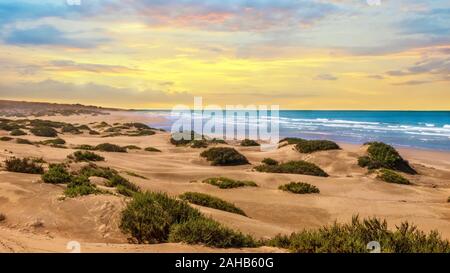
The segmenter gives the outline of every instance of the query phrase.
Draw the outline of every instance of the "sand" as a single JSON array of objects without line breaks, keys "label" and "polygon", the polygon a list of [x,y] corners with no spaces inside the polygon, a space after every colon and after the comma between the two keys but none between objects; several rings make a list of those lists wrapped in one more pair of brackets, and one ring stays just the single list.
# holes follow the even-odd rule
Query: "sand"
[{"label": "sand", "polygon": [[[107,159],[99,165],[112,167],[123,172],[122,174],[145,190],[160,191],[175,195],[188,191],[207,193],[236,204],[245,211],[248,217],[197,206],[201,211],[226,225],[259,238],[269,238],[278,234],[286,234],[306,228],[315,228],[335,222],[349,222],[354,215],[385,218],[392,227],[406,220],[414,223],[423,231],[438,230],[444,238],[450,239],[450,204],[446,201],[450,194],[450,153],[408,149],[399,149],[400,153],[419,171],[420,175],[406,175],[415,185],[409,186],[390,184],[376,180],[374,175],[357,166],[357,158],[364,153],[364,149],[357,145],[341,144],[343,150],[319,152],[308,155],[298,153],[289,145],[274,151],[261,152],[258,148],[233,146],[248,158],[252,165],[229,167],[214,167],[199,156],[202,149],[172,146],[169,141],[170,135],[164,131],[152,136],[136,137],[124,136],[104,138],[87,134],[77,135],[64,134],[59,136],[67,141],[68,145],[88,144],[92,145],[107,142],[123,146],[136,145],[144,148],[150,146],[160,149],[163,153],[151,153],[141,150],[122,153],[97,152]],[[139,245],[128,244],[126,236],[118,228],[120,213],[128,201],[123,197],[108,195],[94,195],[62,200],[63,186],[43,184],[38,175],[22,174],[0,171],[0,211],[8,218],[0,224],[0,252],[69,252],[66,247],[69,241],[80,241],[83,252],[279,252],[283,250],[265,247],[254,249],[217,249],[179,244]],[[282,161],[303,159],[317,164],[331,175],[326,178],[287,174],[272,174],[255,172],[251,169],[267,156]],[[49,162],[60,162],[76,150],[54,148],[42,145],[38,147],[0,141],[0,162],[11,156],[22,157],[42,157]],[[162,118],[130,112],[111,111],[107,116],[57,116],[40,118],[83,124],[104,121],[111,123],[137,122],[160,123]],[[206,178],[219,176],[255,181],[260,186],[225,190],[200,182]],[[309,183],[318,187],[322,193],[311,195],[295,195],[278,190],[278,186],[292,181]],[[129,176],[124,172],[133,172],[146,177],[146,179]],[[32,140],[46,139],[29,135],[22,137]],[[6,131],[0,131],[0,136],[8,135]]]}]

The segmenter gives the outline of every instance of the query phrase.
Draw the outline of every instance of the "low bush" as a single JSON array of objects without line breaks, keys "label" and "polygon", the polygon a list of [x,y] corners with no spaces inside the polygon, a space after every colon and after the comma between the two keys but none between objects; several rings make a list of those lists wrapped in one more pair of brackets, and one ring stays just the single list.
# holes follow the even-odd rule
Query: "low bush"
[{"label": "low bush", "polygon": [[214,178],[210,178],[203,180],[203,183],[205,183],[213,185],[218,187],[222,189],[226,189],[242,187],[247,186],[253,187],[257,187],[256,183],[252,181],[241,181],[228,178],[224,177],[212,177]]},{"label": "low bush", "polygon": [[11,131],[10,134],[10,135],[15,136],[20,136],[27,135],[27,133],[20,129],[15,129]]},{"label": "low bush", "polygon": [[257,246],[252,238],[225,227],[211,219],[204,217],[198,210],[191,207],[185,201],[174,199],[163,193],[146,192],[134,194],[132,201],[128,203],[126,208],[122,213],[120,227],[124,233],[131,235],[131,240],[137,243],[151,243],[182,242],[190,244],[202,244],[212,247],[248,247]]},{"label": "low bush", "polygon": [[205,138],[204,136],[197,133],[193,131],[189,131],[191,132],[180,132],[172,134],[171,138],[170,140],[171,144],[178,146],[182,146],[190,144],[192,141],[197,140],[204,140]]},{"label": "low bush", "polygon": [[91,150],[91,151],[96,149],[97,148],[91,145],[83,144],[81,145],[79,145],[75,147],[75,149],[82,150]]},{"label": "low bush", "polygon": [[83,134],[82,133],[78,128],[71,124],[66,124],[68,125],[63,126],[61,130],[62,133],[79,134]]},{"label": "low bush", "polygon": [[90,127],[87,125],[81,125],[76,128],[80,130],[91,131]]},{"label": "low bush", "polygon": [[298,152],[303,153],[312,153],[318,151],[333,150],[340,149],[340,148],[335,142],[327,140],[304,140],[302,141],[298,141],[298,142],[295,147]]},{"label": "low bush", "polygon": [[150,152],[160,152],[162,151],[158,149],[153,147],[149,147],[145,148],[145,151]]},{"label": "low bush", "polygon": [[121,176],[116,174],[117,175],[113,175],[106,184],[106,186],[111,187],[123,186],[131,191],[136,192],[140,192],[140,188],[136,185],[131,182],[127,179]]},{"label": "low bush", "polygon": [[88,151],[76,151],[73,155],[69,155],[68,157],[72,158],[79,162],[80,161],[104,161],[105,159],[105,158],[95,153]]},{"label": "low bush", "polygon": [[200,155],[210,161],[213,166],[223,166],[242,165],[249,164],[249,162],[245,156],[241,154],[233,148],[223,147],[215,147],[202,152]]},{"label": "low bush", "polygon": [[245,139],[241,141],[240,145],[243,146],[260,146],[260,144],[254,140],[246,139]]},{"label": "low bush", "polygon": [[99,132],[94,130],[90,130],[89,133],[91,135],[100,135],[100,133]]},{"label": "low bush", "polygon": [[62,164],[51,164],[48,171],[44,173],[41,177],[42,179],[45,183],[58,184],[68,183],[71,182],[72,178],[73,178],[71,174],[67,171],[66,167]]},{"label": "low bush", "polygon": [[95,185],[91,184],[88,178],[84,176],[76,176],[75,178],[74,176],[68,185],[64,193],[66,196],[71,198],[93,194],[97,194],[102,193],[102,191],[98,189],[97,189]]},{"label": "low bush", "polygon": [[301,161],[290,161],[285,163],[281,163],[277,165],[262,165],[255,167],[255,171],[256,170],[260,172],[275,173],[285,173],[300,174],[307,175],[324,177],[328,177],[328,174],[318,166],[312,163],[300,160]]},{"label": "low bush", "polygon": [[34,145],[34,143],[27,139],[17,138],[16,139],[16,143],[19,144],[30,145]]},{"label": "low bush", "polygon": [[55,138],[57,139],[52,139],[39,142],[41,143],[39,144],[48,145],[62,145],[66,144],[66,141],[65,140],[60,138]]},{"label": "low bush", "polygon": [[30,121],[30,125],[34,127],[46,127],[57,128],[61,128],[67,124],[63,122],[61,122],[46,120],[35,119]]},{"label": "low bush", "polygon": [[396,149],[389,145],[381,142],[373,142],[365,144],[370,146],[367,148],[368,156],[358,158],[358,164],[362,167],[367,167],[370,169],[374,169],[383,168],[400,171],[410,174],[417,174],[417,172],[410,166],[408,162],[403,159],[397,151]]},{"label": "low bush", "polygon": [[58,134],[58,132],[54,129],[52,127],[38,126],[40,127],[35,127],[31,129],[30,130],[31,133],[37,136],[44,137],[56,137]]},{"label": "low bush", "polygon": [[127,152],[126,148],[121,147],[117,145],[108,143],[104,143],[96,146],[95,149],[98,150],[108,152],[116,152],[125,153]]},{"label": "low bush", "polygon": [[144,192],[135,194],[132,201],[128,203],[126,209],[122,212],[120,228],[123,232],[131,235],[131,240],[137,243],[163,243],[168,241],[171,226],[175,224],[186,222],[190,219],[202,217],[199,211],[191,207],[185,202],[174,199],[163,193]]},{"label": "low bush", "polygon": [[285,191],[286,191],[297,194],[303,194],[320,193],[320,190],[316,187],[313,185],[307,183],[299,182],[291,182],[291,183],[279,186],[279,189]]},{"label": "low bush", "polygon": [[207,148],[209,145],[207,141],[205,140],[193,140],[190,145],[191,148]]},{"label": "low bush", "polygon": [[122,185],[117,185],[116,189],[118,193],[124,196],[128,197],[132,197],[136,192],[131,190],[128,188]]},{"label": "low bush", "polygon": [[44,173],[44,169],[43,169],[42,165],[38,164],[31,159],[29,158],[21,158],[23,159],[15,158],[10,158],[5,160],[5,167],[7,171],[12,172],[24,173],[33,174],[40,174]]},{"label": "low bush", "polygon": [[4,136],[0,138],[0,141],[9,141],[13,140],[13,138],[5,136]]},{"label": "low bush", "polygon": [[187,192],[181,195],[180,194],[180,199],[184,200],[190,203],[198,205],[224,211],[241,215],[246,216],[243,210],[237,207],[233,204],[216,197],[207,194],[192,192]]},{"label": "low bush", "polygon": [[306,140],[301,138],[297,138],[287,137],[289,138],[285,138],[279,141],[279,143],[286,142],[287,142],[288,145],[296,144],[306,141]]},{"label": "low bush", "polygon": [[374,218],[365,219],[361,221],[358,217],[354,217],[351,223],[341,224],[335,223],[329,226],[325,226],[318,229],[306,230],[288,235],[279,235],[267,242],[267,245],[288,249],[292,252],[301,253],[368,253],[367,242],[376,241],[380,243],[382,252],[389,253],[450,253],[450,242],[441,238],[438,232],[434,231],[427,234],[417,229],[417,227],[406,222],[396,227],[393,231],[388,229],[387,221]]},{"label": "low bush", "polygon": [[394,171],[387,169],[381,169],[379,172],[378,176],[377,174],[377,179],[379,179],[385,182],[398,184],[409,185],[412,183],[410,181]]},{"label": "low bush", "polygon": [[5,221],[6,220],[6,216],[2,213],[0,213],[0,223]]},{"label": "low bush", "polygon": [[278,165],[279,163],[278,161],[271,158],[266,158],[262,160],[262,163],[268,165]]},{"label": "low bush", "polygon": [[136,136],[134,137],[141,136],[150,136],[156,134],[153,130],[145,129],[141,130],[139,130],[135,132],[132,132],[127,135],[132,136]]},{"label": "low bush", "polygon": [[209,247],[224,248],[231,248],[254,247],[259,246],[252,237],[233,230],[224,226],[210,218],[201,217],[199,218],[190,219],[187,221],[182,223],[176,224],[171,227],[169,239],[170,242],[181,242],[189,244],[201,244]]}]

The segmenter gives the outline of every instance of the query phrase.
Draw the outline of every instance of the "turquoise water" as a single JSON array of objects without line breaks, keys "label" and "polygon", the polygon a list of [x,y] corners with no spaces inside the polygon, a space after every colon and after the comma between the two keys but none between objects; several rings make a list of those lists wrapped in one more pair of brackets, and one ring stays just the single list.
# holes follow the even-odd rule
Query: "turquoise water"
[{"label": "turquoise water", "polygon": [[[292,111],[279,111],[279,119],[280,137],[300,137],[310,139],[328,139],[341,142],[360,144],[369,141],[382,141],[396,146],[450,151],[450,111],[306,111],[294,110]],[[159,115],[169,118],[167,122],[158,124],[159,127],[170,130],[172,122],[177,118],[171,116],[169,111],[147,111],[151,113]]]}]

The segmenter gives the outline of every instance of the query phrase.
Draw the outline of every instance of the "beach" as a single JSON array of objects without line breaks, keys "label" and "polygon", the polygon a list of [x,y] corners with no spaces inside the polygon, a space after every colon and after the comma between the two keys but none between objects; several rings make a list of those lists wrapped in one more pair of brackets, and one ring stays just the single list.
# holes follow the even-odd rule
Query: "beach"
[{"label": "beach", "polygon": [[[251,164],[239,166],[212,166],[198,154],[205,149],[173,146],[170,142],[170,132],[157,131],[154,135],[134,137],[79,134],[59,134],[66,142],[66,149],[42,145],[27,145],[0,141],[0,162],[12,156],[41,158],[50,163],[61,163],[75,151],[74,147],[85,144],[94,145],[107,142],[121,146],[134,145],[144,148],[150,146],[159,149],[161,153],[150,153],[143,150],[134,150],[123,153],[97,152],[106,159],[97,165],[112,167],[143,190],[167,193],[173,197],[188,191],[210,194],[232,203],[244,210],[248,217],[205,207],[193,205],[206,215],[229,227],[259,239],[268,239],[279,234],[287,234],[305,229],[315,229],[335,222],[346,223],[358,214],[360,218],[375,217],[387,219],[390,229],[404,221],[416,224],[422,231],[438,230],[444,239],[450,239],[450,204],[446,201],[450,195],[450,152],[407,148],[398,148],[400,154],[418,171],[418,175],[404,175],[414,184],[409,186],[385,183],[376,179],[375,175],[358,166],[358,157],[365,154],[365,148],[355,144],[338,143],[342,149],[303,154],[296,151],[291,144],[272,151],[262,151],[257,147],[240,147],[236,141],[217,145],[234,148],[247,157]],[[63,186],[41,183],[39,175],[13,173],[2,170],[0,174],[0,211],[8,218],[0,224],[0,252],[68,252],[66,246],[69,241],[79,241],[84,252],[285,252],[281,249],[268,247],[245,249],[220,249],[176,243],[148,245],[130,244],[119,228],[120,213],[128,202],[127,198],[114,195],[90,195],[62,200]],[[79,115],[38,117],[42,119],[92,126],[104,121],[109,124],[139,122],[150,125],[164,122],[160,116],[143,115],[128,111],[107,111],[109,115]],[[272,158],[281,162],[292,160],[303,160],[316,164],[328,173],[330,177],[320,177],[295,174],[263,173],[252,170],[265,158]],[[218,176],[254,181],[259,187],[246,187],[224,190],[201,182],[205,179]],[[320,194],[298,195],[280,191],[277,187],[290,182],[306,182],[320,188]],[[30,135],[20,137],[34,141],[41,141],[47,139]],[[0,137],[9,135],[7,131],[0,131]]]}]

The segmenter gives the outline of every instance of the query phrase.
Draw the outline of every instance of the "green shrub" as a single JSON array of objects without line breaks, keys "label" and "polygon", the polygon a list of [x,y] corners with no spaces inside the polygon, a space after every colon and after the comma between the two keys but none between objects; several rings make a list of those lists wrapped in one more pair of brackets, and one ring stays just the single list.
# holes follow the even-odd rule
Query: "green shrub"
[{"label": "green shrub", "polygon": [[72,155],[67,156],[73,158],[77,161],[104,161],[105,159],[105,158],[99,155],[89,151],[77,151]]},{"label": "green shrub", "polygon": [[82,167],[80,171],[79,170],[79,174],[88,177],[101,177],[109,180],[110,179],[115,176],[119,174],[118,173],[117,171],[108,167],[101,167],[96,165],[92,163],[89,164],[89,165]]},{"label": "green shrub", "polygon": [[335,142],[326,140],[304,140],[302,141],[298,141],[298,142],[295,147],[298,152],[303,153],[312,153],[318,151],[333,150],[340,149],[340,148]]},{"label": "green shrub", "polygon": [[128,188],[122,185],[117,185],[116,189],[118,193],[122,195],[128,197],[132,197],[135,193],[136,195],[136,192],[131,190]]},{"label": "green shrub", "polygon": [[145,151],[152,152],[160,152],[162,151],[158,149],[153,147],[149,147],[145,148]]},{"label": "green shrub", "polygon": [[39,142],[41,143],[39,144],[48,145],[62,145],[66,144],[66,141],[65,140],[60,138],[55,138],[57,139],[52,139]]},{"label": "green shrub", "polygon": [[306,141],[306,140],[301,138],[297,138],[287,137],[289,138],[285,138],[279,141],[279,143],[286,142],[288,143],[288,145],[296,144]]},{"label": "green shrub", "polygon": [[189,144],[193,141],[196,140],[204,140],[205,138],[204,136],[197,133],[193,131],[189,131],[191,132],[180,132],[172,134],[171,138],[170,140],[171,144],[178,146],[188,145]]},{"label": "green shrub", "polygon": [[75,149],[82,150],[94,150],[97,148],[91,145],[83,144],[81,145],[79,145],[75,147]]},{"label": "green shrub", "polygon": [[233,148],[223,147],[215,147],[202,152],[200,155],[210,161],[213,166],[226,166],[239,165],[250,164],[245,156],[241,154]]},{"label": "green shrub", "polygon": [[41,177],[42,179],[45,183],[57,184],[70,183],[72,179],[72,175],[67,171],[65,166],[62,164],[51,164],[48,171],[44,173]]},{"label": "green shrub", "polygon": [[141,150],[141,148],[135,145],[129,145],[124,147],[122,147],[127,149],[130,150]]},{"label": "green shrub", "polygon": [[94,130],[90,130],[89,133],[91,135],[100,135],[100,133]]},{"label": "green shrub", "polygon": [[91,131],[90,127],[87,125],[81,125],[76,128],[80,130]]},{"label": "green shrub", "polygon": [[227,144],[227,143],[224,139],[214,138],[212,139],[211,140],[210,138],[209,143],[214,144]]},{"label": "green shrub", "polygon": [[128,203],[126,208],[122,213],[120,227],[124,233],[130,234],[132,240],[138,243],[163,243],[168,241],[170,229],[172,225],[185,222],[190,219],[202,217],[199,211],[191,207],[185,202],[174,199],[163,193],[144,192],[135,194],[132,201]]},{"label": "green shrub", "polygon": [[410,166],[408,162],[404,160],[396,150],[391,146],[387,144],[380,142],[372,142],[366,144],[369,145],[367,152],[369,157],[359,158],[358,163],[361,166],[365,166],[371,169],[385,168],[404,172],[410,174],[417,174],[417,172]]},{"label": "green shrub", "polygon": [[20,126],[15,123],[11,121],[7,122],[1,122],[0,125],[0,130],[11,131],[18,129],[20,129]]},{"label": "green shrub", "polygon": [[153,130],[143,129],[144,130],[140,130],[136,132],[132,132],[127,135],[131,136],[150,136],[156,134]]},{"label": "green shrub", "polygon": [[35,127],[31,129],[30,130],[31,133],[37,136],[44,137],[56,137],[58,134],[56,130],[51,127],[39,126],[40,127]]},{"label": "green shrub", "polygon": [[190,145],[191,148],[207,148],[208,146],[208,142],[205,140],[193,140]]},{"label": "green shrub", "polygon": [[9,141],[13,140],[13,138],[5,136],[4,136],[0,138],[0,141]]},{"label": "green shrub", "polygon": [[23,159],[15,158],[10,158],[5,160],[5,167],[7,171],[12,172],[24,173],[33,174],[42,174],[44,171],[43,166],[34,162],[29,158],[21,158]]},{"label": "green shrub", "polygon": [[95,149],[98,150],[108,152],[116,152],[125,153],[127,152],[126,148],[121,147],[117,145],[108,143],[104,143],[96,146]]},{"label": "green shrub", "polygon": [[66,123],[53,121],[36,119],[37,120],[32,120],[30,121],[30,125],[34,127],[46,127],[57,128],[61,128],[66,125]]},{"label": "green shrub", "polygon": [[16,139],[16,143],[19,144],[30,145],[34,145],[34,143],[27,139],[17,138]]},{"label": "green shrub", "polygon": [[262,160],[262,163],[268,165],[278,165],[279,163],[278,161],[271,158],[266,158]]},{"label": "green shrub", "polygon": [[320,193],[320,190],[316,187],[313,185],[307,183],[299,182],[291,182],[291,183],[279,186],[279,189],[285,191],[291,192],[297,194],[303,194]]},{"label": "green shrub", "polygon": [[286,236],[284,235],[279,235],[267,242],[268,245],[288,249],[292,252],[301,253],[368,253],[367,246],[368,242],[375,241],[379,242],[381,246],[381,251],[387,253],[450,253],[450,244],[447,240],[443,240],[437,232],[433,231],[428,234],[418,230],[417,227],[406,222],[396,227],[394,231],[389,230],[387,222],[376,218],[365,219],[361,221],[358,217],[354,217],[350,224],[341,224],[335,223],[330,226],[325,226],[318,229],[310,230],[306,230]]},{"label": "green shrub", "polygon": [[79,196],[83,196],[93,194],[98,194],[102,192],[98,189],[97,189],[95,185],[91,184],[88,178],[84,176],[77,176],[72,178],[70,183],[68,184],[66,189],[63,193],[68,197],[73,198]]},{"label": "green shrub", "polygon": [[136,185],[131,182],[127,179],[121,176],[116,174],[117,175],[113,175],[106,184],[106,186],[111,187],[116,187],[120,185],[134,192],[140,192],[140,188]]},{"label": "green shrub", "polygon": [[241,181],[228,178],[224,177],[212,177],[214,178],[210,178],[203,180],[203,183],[205,183],[213,185],[218,187],[222,189],[226,189],[242,187],[247,186],[253,187],[257,187],[256,183],[252,181]]},{"label": "green shrub", "polygon": [[10,134],[10,135],[15,136],[20,136],[27,135],[27,133],[20,129],[15,129],[11,131]]},{"label": "green shrub", "polygon": [[61,130],[62,133],[79,134],[83,134],[82,133],[78,128],[71,124],[66,124],[68,125],[63,126]]},{"label": "green shrub", "polygon": [[181,199],[193,204],[197,205],[211,208],[241,215],[246,216],[243,210],[237,207],[233,204],[216,197],[207,194],[192,192],[187,192],[179,196]]},{"label": "green shrub", "polygon": [[281,163],[277,165],[262,165],[255,167],[255,171],[256,170],[260,172],[275,173],[285,173],[300,174],[307,175],[324,177],[328,177],[328,174],[315,164],[308,162],[300,160],[301,161],[290,161],[285,163]]},{"label": "green shrub", "polygon": [[410,185],[411,183],[410,181],[394,171],[387,169],[381,169],[379,172],[378,176],[377,174],[377,179],[379,179],[385,182],[399,184]]},{"label": "green shrub", "polygon": [[249,236],[233,230],[222,225],[210,218],[201,217],[188,220],[186,222],[173,225],[170,232],[169,241],[172,242],[181,242],[189,244],[201,244],[209,247],[224,248],[229,248],[256,247],[257,243]]},{"label": "green shrub", "polygon": [[246,139],[245,139],[241,141],[240,145],[243,146],[260,146],[260,144],[254,140]]}]

